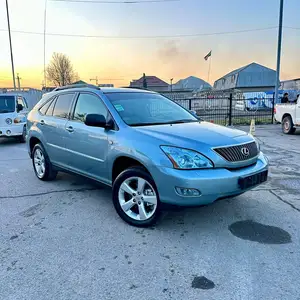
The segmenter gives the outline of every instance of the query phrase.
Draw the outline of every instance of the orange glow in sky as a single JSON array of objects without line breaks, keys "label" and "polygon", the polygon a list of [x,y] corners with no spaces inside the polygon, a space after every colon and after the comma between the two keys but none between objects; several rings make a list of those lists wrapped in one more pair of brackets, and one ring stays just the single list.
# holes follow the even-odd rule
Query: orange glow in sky
[{"label": "orange glow in sky", "polygon": [[[149,39],[117,38],[94,38],[46,36],[46,59],[48,63],[53,52],[60,52],[68,55],[81,79],[88,82],[97,76],[100,83],[112,83],[116,86],[128,85],[130,80],[140,78],[142,74],[155,75],[168,82],[173,77],[175,81],[192,75],[207,80],[208,74],[208,62],[202,58],[212,49],[212,61],[210,83],[234,69],[252,62],[256,62],[275,69],[276,64],[277,28],[262,31],[182,38],[153,38]],[[270,27],[277,26],[279,1],[269,0],[258,0],[248,1],[232,0],[228,1],[214,0],[204,2],[197,0],[187,0],[162,4],[111,4],[67,3],[48,0],[47,9],[47,32],[52,33],[124,37],[125,36],[156,36],[219,32]],[[12,39],[15,67],[15,73],[20,75],[22,86],[41,88],[43,80],[43,35],[18,33],[12,31]],[[44,0],[9,0],[11,25],[12,30],[44,33]],[[300,40],[300,30],[284,29],[282,60],[281,79],[286,79],[300,77],[300,62],[299,58]],[[0,87],[12,86],[10,56],[6,17],[5,1],[1,1],[0,6]],[[285,26],[299,27],[297,11],[300,11],[300,1],[290,0],[285,3]]]}]

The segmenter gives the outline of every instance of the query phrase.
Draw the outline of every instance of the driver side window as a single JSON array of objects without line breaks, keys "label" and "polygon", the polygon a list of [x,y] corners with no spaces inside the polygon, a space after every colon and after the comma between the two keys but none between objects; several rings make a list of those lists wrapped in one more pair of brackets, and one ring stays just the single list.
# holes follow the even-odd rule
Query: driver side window
[{"label": "driver side window", "polygon": [[23,109],[27,108],[27,106],[23,98],[19,96],[17,99],[17,104],[20,105],[18,104],[22,105]]},{"label": "driver side window", "polygon": [[86,93],[81,93],[78,98],[75,109],[73,119],[74,121],[83,122],[84,122],[86,114],[98,114],[103,115],[106,119],[108,115],[108,111],[106,107],[102,101],[98,96]]}]

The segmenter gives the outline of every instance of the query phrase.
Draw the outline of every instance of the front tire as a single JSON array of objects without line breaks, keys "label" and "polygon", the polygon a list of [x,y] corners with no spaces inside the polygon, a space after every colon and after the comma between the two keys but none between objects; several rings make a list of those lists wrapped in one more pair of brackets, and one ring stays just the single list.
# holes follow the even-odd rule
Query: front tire
[{"label": "front tire", "polygon": [[287,116],[283,119],[282,124],[282,130],[284,134],[293,134],[295,131],[294,125],[291,117],[289,116]]},{"label": "front tire", "polygon": [[49,181],[55,179],[57,175],[57,171],[53,169],[53,167],[46,152],[44,148],[41,144],[36,144],[33,149],[32,154],[32,159],[34,171],[38,179],[39,179],[43,181]]},{"label": "front tire", "polygon": [[26,141],[26,127],[24,126],[22,135],[19,137],[19,142],[21,143],[25,143]]},{"label": "front tire", "polygon": [[143,168],[137,167],[132,167],[122,172],[116,179],[113,185],[113,203],[118,214],[124,221],[131,225],[139,227],[147,227],[153,225],[156,221],[160,212],[160,204],[159,195],[155,183],[150,174],[146,172]]}]

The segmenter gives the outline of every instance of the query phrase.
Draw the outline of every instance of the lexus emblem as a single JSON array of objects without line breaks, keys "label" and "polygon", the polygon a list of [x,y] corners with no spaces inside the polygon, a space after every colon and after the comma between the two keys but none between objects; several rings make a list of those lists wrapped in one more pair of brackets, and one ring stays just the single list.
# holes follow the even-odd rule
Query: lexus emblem
[{"label": "lexus emblem", "polygon": [[245,147],[244,146],[241,150],[241,153],[246,157],[248,157],[250,153],[249,149]]}]

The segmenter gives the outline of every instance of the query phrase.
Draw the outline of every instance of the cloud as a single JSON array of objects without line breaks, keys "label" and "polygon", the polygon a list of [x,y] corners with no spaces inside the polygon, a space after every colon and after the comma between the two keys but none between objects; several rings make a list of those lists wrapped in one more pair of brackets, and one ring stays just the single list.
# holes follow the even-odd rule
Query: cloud
[{"label": "cloud", "polygon": [[178,58],[182,53],[178,46],[176,42],[172,40],[165,42],[164,43],[158,50],[158,55],[159,59],[165,62],[169,62],[175,60],[173,59],[178,59]]}]

